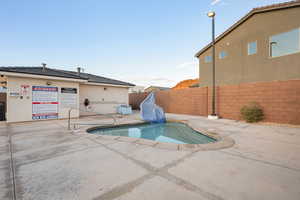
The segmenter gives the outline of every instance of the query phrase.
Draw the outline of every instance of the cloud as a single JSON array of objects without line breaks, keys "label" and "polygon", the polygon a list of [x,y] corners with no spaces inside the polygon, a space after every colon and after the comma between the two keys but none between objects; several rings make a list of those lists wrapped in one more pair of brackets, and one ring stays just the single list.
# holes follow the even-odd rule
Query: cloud
[{"label": "cloud", "polygon": [[171,80],[166,78],[153,78],[149,80],[154,81],[173,81],[175,80]]},{"label": "cloud", "polygon": [[215,5],[221,2],[223,0],[212,0],[212,1],[211,5]]},{"label": "cloud", "polygon": [[182,69],[192,67],[197,67],[198,63],[199,62],[193,61],[195,62],[186,62],[176,66],[177,69]]},{"label": "cloud", "polygon": [[152,85],[157,86],[173,87],[174,86],[179,82],[183,80],[190,79],[198,78],[199,76],[199,69],[198,62],[196,61],[192,61],[190,62],[185,62],[181,64],[170,67],[167,70],[155,73],[157,75],[148,75],[144,73],[130,74],[125,75],[125,74],[114,76],[110,75],[110,77],[128,82],[132,83],[136,85],[147,87]]},{"label": "cloud", "polygon": [[133,83],[137,85],[147,87],[152,85],[157,86],[161,86],[170,87],[175,85],[178,81],[174,76],[174,80],[173,77],[171,79],[163,76],[158,76],[160,77],[154,76],[124,76],[120,77],[115,77],[118,78],[121,80]]}]

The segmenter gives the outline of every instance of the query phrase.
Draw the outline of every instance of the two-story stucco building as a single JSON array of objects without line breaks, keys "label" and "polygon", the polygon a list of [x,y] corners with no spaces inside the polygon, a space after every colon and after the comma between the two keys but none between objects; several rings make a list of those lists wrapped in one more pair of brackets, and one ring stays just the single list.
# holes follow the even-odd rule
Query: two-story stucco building
[{"label": "two-story stucco building", "polygon": [[[245,16],[218,37],[217,36],[215,45],[216,51],[215,62],[216,60],[216,85],[234,85],[243,83],[258,82],[266,82],[280,80],[280,81],[291,80],[300,80],[300,0],[290,2],[257,8],[251,11]],[[209,44],[201,50],[195,55],[199,60],[200,71],[201,80],[200,87],[212,85],[212,44]]]}]

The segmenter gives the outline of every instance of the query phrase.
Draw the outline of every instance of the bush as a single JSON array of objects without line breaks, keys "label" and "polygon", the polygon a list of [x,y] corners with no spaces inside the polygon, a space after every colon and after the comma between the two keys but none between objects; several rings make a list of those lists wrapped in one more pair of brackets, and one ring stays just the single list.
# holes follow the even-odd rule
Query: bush
[{"label": "bush", "polygon": [[263,112],[262,108],[255,102],[253,102],[248,105],[242,107],[240,111],[243,119],[250,123],[257,122],[263,120],[264,115]]}]

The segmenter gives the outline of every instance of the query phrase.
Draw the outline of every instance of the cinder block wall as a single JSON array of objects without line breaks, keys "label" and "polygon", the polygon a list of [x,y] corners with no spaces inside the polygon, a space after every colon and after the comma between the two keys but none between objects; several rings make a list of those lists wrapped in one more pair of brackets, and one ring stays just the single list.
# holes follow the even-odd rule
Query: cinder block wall
[{"label": "cinder block wall", "polygon": [[171,113],[184,114],[196,115],[207,116],[208,114],[208,109],[207,105],[208,101],[207,96],[208,91],[207,87],[202,87],[204,88],[191,88],[175,90],[171,90],[161,91],[156,93],[156,100],[157,104],[163,108],[164,108],[165,112]]},{"label": "cinder block wall", "polygon": [[[258,83],[246,83],[238,85],[219,86],[216,90],[216,110],[219,116],[223,118],[238,120],[241,120],[240,109],[244,106],[251,102],[256,102],[260,104],[264,111],[265,117],[264,121],[269,122],[295,124],[300,124],[300,80],[291,80],[287,81],[262,82]],[[165,112],[181,114],[185,114],[207,116],[211,111],[211,106],[212,92],[211,88],[203,87],[199,88],[192,88],[177,90],[172,90],[156,92],[156,103],[160,106],[164,108]],[[142,93],[138,94],[130,94],[129,98],[129,102],[135,109],[147,95],[147,93]]]},{"label": "cinder block wall", "polygon": [[149,93],[145,92],[143,93],[130,93],[129,96],[129,105],[131,105],[132,109],[140,109],[140,103],[146,98]]},{"label": "cinder block wall", "polygon": [[[291,80],[287,81],[280,81],[257,83],[250,83],[231,86],[222,86],[217,88],[217,111],[221,117],[229,119],[241,120],[240,111],[241,107],[251,102],[257,102],[263,109],[265,117],[265,122],[285,123],[292,124],[300,124],[300,80]],[[211,99],[211,91],[210,89],[208,98]],[[209,102],[209,114],[211,109],[211,105]]]}]

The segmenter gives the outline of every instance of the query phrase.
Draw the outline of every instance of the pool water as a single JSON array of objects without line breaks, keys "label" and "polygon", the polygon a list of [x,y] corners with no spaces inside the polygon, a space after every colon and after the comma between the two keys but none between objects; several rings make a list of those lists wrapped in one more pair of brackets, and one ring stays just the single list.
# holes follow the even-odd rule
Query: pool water
[{"label": "pool water", "polygon": [[102,135],[121,136],[147,139],[162,142],[181,144],[202,144],[214,142],[217,140],[202,134],[194,130],[183,123],[169,122],[166,123],[156,124],[147,124],[127,125],[105,128],[98,128],[88,131],[89,133]]}]

